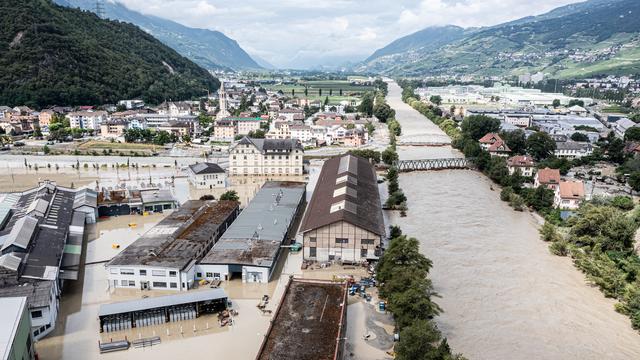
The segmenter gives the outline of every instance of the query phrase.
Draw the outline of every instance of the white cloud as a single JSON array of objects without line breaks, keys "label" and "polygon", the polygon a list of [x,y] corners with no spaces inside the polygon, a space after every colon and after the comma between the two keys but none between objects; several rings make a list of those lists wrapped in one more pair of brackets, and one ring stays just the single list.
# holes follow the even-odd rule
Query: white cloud
[{"label": "white cloud", "polygon": [[167,18],[189,26],[218,30],[236,40],[248,51],[258,55],[277,66],[302,68],[322,64],[361,60],[377,49],[398,38],[429,26],[453,24],[464,27],[488,26],[530,15],[536,15],[578,0],[537,0],[534,6],[531,1],[515,0],[363,0],[244,0],[240,1],[218,0],[121,0],[125,5],[135,10]]}]

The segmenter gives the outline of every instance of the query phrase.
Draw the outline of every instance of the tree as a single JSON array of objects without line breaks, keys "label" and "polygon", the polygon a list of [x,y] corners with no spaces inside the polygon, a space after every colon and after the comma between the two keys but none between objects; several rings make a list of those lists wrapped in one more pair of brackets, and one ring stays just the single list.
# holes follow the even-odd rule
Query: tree
[{"label": "tree", "polygon": [[574,132],[571,136],[571,140],[578,142],[589,142],[589,140],[588,136],[580,132]]},{"label": "tree", "polygon": [[556,148],[556,145],[553,139],[547,134],[543,132],[537,132],[528,137],[526,144],[528,153],[532,155],[538,161],[546,159],[550,157],[554,152]]},{"label": "tree", "polygon": [[450,354],[450,349],[446,339],[441,340],[441,335],[435,324],[431,321],[423,320],[419,320],[400,331],[400,338],[394,349],[396,353],[396,360],[448,360],[459,359],[459,357]]},{"label": "tree", "polygon": [[192,140],[190,135],[188,134],[184,134],[181,139],[182,139],[183,142],[187,143],[191,143]]},{"label": "tree", "polygon": [[230,190],[228,191],[227,191],[220,196],[220,200],[235,201],[239,201],[239,197],[236,191],[234,190]]},{"label": "tree", "polygon": [[370,149],[357,149],[355,150],[350,150],[349,153],[353,155],[361,157],[367,159],[371,161],[375,164],[379,163],[381,159],[381,153],[377,151]]},{"label": "tree", "polygon": [[46,155],[50,153],[50,148],[46,145],[44,145],[43,149],[43,153]]},{"label": "tree", "polygon": [[500,120],[486,116],[482,115],[474,115],[467,117],[462,121],[461,128],[463,134],[467,137],[477,141],[485,135],[489,133],[498,132],[500,129]]},{"label": "tree", "polygon": [[358,107],[358,111],[369,116],[373,115],[374,100],[374,96],[372,92],[366,92],[362,98],[361,102]]},{"label": "tree", "polygon": [[624,161],[624,150],[625,144],[621,139],[615,138],[610,141],[606,148],[607,152],[607,156],[609,160],[615,163],[622,164]]},{"label": "tree", "polygon": [[251,138],[256,138],[261,139],[265,138],[266,134],[265,130],[259,129],[254,131],[253,130],[248,133],[248,137]]},{"label": "tree", "polygon": [[386,123],[389,118],[393,118],[395,115],[395,110],[393,110],[386,102],[384,103],[376,103],[376,104],[373,108],[373,112],[374,116],[380,120],[381,122]]},{"label": "tree", "polygon": [[552,105],[555,109],[556,108],[560,106],[561,106],[561,101],[558,99],[554,99],[552,103]]},{"label": "tree", "polygon": [[525,132],[520,129],[515,130],[507,132],[502,132],[500,135],[507,145],[512,151],[514,154],[518,154],[523,155],[526,153],[526,139]]},{"label": "tree", "polygon": [[640,192],[640,171],[636,171],[632,173],[631,173],[629,177],[628,182],[633,191]]},{"label": "tree", "polygon": [[571,100],[570,100],[568,105],[569,107],[576,106],[584,107],[585,105],[583,100],[577,99],[573,99]]},{"label": "tree", "polygon": [[640,141],[640,127],[631,127],[626,131],[624,135],[625,141]]},{"label": "tree", "polygon": [[381,154],[381,158],[384,163],[388,165],[393,165],[393,163],[399,159],[399,157],[397,153],[393,148],[389,147],[387,147]]},{"label": "tree", "polygon": [[543,186],[539,186],[539,187],[532,191],[528,193],[525,199],[528,205],[535,209],[536,211],[540,211],[552,208],[554,201],[554,191],[547,188]]},{"label": "tree", "polygon": [[442,99],[440,95],[434,95],[430,97],[429,101],[437,106],[441,105],[442,101]]}]

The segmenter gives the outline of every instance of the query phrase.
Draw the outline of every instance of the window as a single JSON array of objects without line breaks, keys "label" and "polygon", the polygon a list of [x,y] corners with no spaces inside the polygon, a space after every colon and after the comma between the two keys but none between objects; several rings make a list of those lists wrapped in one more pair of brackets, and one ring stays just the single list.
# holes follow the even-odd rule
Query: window
[{"label": "window", "polygon": [[310,237],[309,240],[309,242],[316,242],[317,240],[317,238],[315,237]]},{"label": "window", "polygon": [[119,272],[117,268],[110,268],[110,273],[113,274],[118,274]]},{"label": "window", "polygon": [[366,258],[368,253],[368,249],[364,248],[366,249],[361,249],[361,258]]},{"label": "window", "polygon": [[156,288],[165,288],[167,287],[167,283],[165,282],[153,282],[153,287]]},{"label": "window", "polygon": [[169,271],[169,276],[171,277],[175,277],[177,276],[177,272],[175,271]]},{"label": "window", "polygon": [[41,318],[42,316],[42,311],[40,310],[35,310],[37,311],[32,311],[31,313],[31,317],[34,319]]},{"label": "window", "polygon": [[373,245],[374,243],[374,239],[361,239],[361,244],[364,245]]},{"label": "window", "polygon": [[120,274],[123,275],[134,275],[134,270],[132,269],[120,269]]},{"label": "window", "polygon": [[309,256],[312,257],[316,257],[317,255],[317,248],[315,247],[310,247],[309,250]]},{"label": "window", "polygon": [[152,275],[155,276],[166,276],[166,272],[163,270],[152,270]]},{"label": "window", "polygon": [[147,270],[140,270],[140,276],[146,276],[147,274]]},{"label": "window", "polygon": [[135,285],[135,281],[130,280],[128,285],[131,287],[134,287]]},{"label": "window", "polygon": [[128,286],[128,281],[126,280],[121,280],[121,286],[126,287]]},{"label": "window", "polygon": [[174,288],[173,289],[177,288],[177,283],[173,282],[170,283],[170,288]]},{"label": "window", "polygon": [[220,277],[220,273],[214,273],[213,276],[214,278],[219,279]]},{"label": "window", "polygon": [[207,278],[213,277],[213,274],[211,272],[207,272],[206,275]]},{"label": "window", "polygon": [[196,276],[197,278],[201,278],[202,277],[202,273],[198,272],[197,271]]},{"label": "window", "polygon": [[349,239],[347,238],[336,238],[335,241],[336,244],[347,244],[349,243]]}]

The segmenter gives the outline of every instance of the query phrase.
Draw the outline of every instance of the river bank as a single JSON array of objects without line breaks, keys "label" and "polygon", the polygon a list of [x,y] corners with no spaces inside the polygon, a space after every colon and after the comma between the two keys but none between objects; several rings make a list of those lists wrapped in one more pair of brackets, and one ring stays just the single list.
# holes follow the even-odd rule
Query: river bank
[{"label": "river bank", "polygon": [[[499,199],[499,192],[491,191],[491,181],[477,172],[465,170],[408,173],[400,175],[400,185],[408,195],[408,217],[401,218],[396,214],[390,214],[391,223],[400,225],[404,233],[421,240],[421,251],[435,263],[431,275],[436,290],[443,297],[434,299],[445,311],[435,320],[454,350],[472,359],[640,359],[640,336],[631,328],[628,318],[614,311],[614,301],[607,299],[596,289],[586,283],[584,275],[574,268],[569,259],[552,256],[538,234],[539,222],[528,214],[513,211]],[[398,152],[401,160],[461,156],[457,151],[449,147],[415,147],[401,146],[406,142],[441,140],[446,134],[401,100],[401,89],[394,83],[390,83],[388,100],[403,128],[403,135],[399,140]],[[416,128],[418,135],[410,133]]]}]

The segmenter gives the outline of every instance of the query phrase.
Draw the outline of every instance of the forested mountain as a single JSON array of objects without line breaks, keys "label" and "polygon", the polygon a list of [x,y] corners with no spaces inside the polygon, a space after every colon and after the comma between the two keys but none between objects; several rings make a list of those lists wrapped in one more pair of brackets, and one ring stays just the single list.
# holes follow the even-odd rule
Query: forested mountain
[{"label": "forested mountain", "polygon": [[207,89],[214,92],[219,86],[219,82],[210,73],[174,51],[134,25],[101,19],[92,13],[60,6],[48,0],[1,0],[0,9],[0,105],[26,105],[38,107],[55,104],[69,105],[113,103],[120,99],[141,98],[150,103],[158,103],[166,99],[183,99],[206,94]]},{"label": "forested mountain", "polygon": [[[529,17],[492,27],[468,30],[461,38],[433,48],[412,47],[403,53],[385,56],[361,64],[358,70],[365,71],[377,70],[383,73],[409,75],[444,74],[503,75],[542,71],[548,74],[564,78],[601,74],[640,73],[640,0],[592,0],[586,2],[565,6],[536,17]],[[388,64],[380,70],[380,63]]]},{"label": "forested mountain", "polygon": [[[150,15],[146,15],[129,9],[119,2],[111,1],[104,1],[104,8],[106,17],[116,20],[131,23],[138,26],[181,54],[207,69],[213,70],[218,69],[232,69],[236,70],[247,69],[258,69],[262,67],[244,51],[235,40],[231,39],[218,31],[191,28],[169,20]],[[96,11],[96,0],[53,0],[62,5],[79,8],[91,11]]]}]

